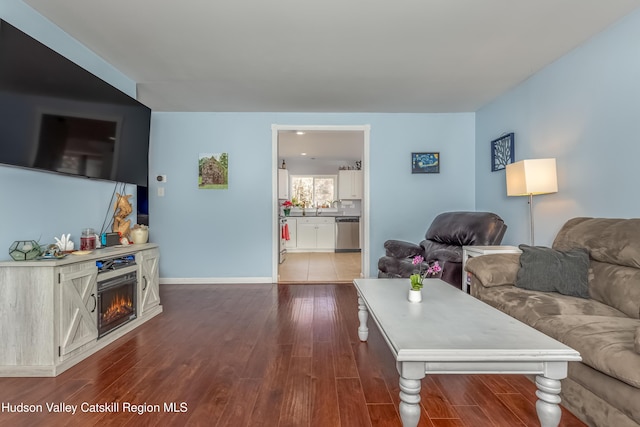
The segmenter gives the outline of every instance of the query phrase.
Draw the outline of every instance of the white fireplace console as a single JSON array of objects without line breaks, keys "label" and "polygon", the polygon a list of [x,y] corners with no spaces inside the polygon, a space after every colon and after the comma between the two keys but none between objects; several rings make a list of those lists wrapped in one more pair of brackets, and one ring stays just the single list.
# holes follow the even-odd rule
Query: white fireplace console
[{"label": "white fireplace console", "polygon": [[[56,376],[162,312],[159,294],[159,250],[157,244],[140,244],[99,249],[88,255],[69,255],[59,260],[12,261],[0,261],[0,377],[33,377]],[[135,255],[137,274],[136,318],[98,339],[96,303],[98,269],[95,260],[131,254]]]}]

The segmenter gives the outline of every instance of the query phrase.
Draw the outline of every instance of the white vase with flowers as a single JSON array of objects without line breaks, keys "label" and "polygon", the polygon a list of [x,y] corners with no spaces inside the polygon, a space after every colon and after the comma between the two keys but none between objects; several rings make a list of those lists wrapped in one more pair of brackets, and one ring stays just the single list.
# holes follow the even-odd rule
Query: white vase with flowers
[{"label": "white vase with flowers", "polygon": [[423,265],[424,259],[421,255],[417,255],[412,259],[412,264],[418,267],[418,272],[411,275],[410,278],[411,288],[409,291],[408,301],[413,302],[422,302],[422,295],[423,281],[425,278],[434,276],[441,272],[442,269],[437,261],[427,267],[427,269],[423,271],[424,266]]}]

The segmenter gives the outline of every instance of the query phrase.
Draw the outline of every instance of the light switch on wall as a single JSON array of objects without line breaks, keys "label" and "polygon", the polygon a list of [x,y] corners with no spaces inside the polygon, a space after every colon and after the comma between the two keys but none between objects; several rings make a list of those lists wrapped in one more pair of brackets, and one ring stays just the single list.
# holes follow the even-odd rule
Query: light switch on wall
[{"label": "light switch on wall", "polygon": [[164,197],[165,195],[165,191],[164,187],[158,187],[157,192],[158,197]]}]

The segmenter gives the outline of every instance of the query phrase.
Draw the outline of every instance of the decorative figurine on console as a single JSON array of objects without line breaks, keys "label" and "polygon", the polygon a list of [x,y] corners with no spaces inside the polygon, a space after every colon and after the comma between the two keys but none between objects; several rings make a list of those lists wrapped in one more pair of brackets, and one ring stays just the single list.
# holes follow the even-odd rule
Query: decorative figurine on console
[{"label": "decorative figurine on console", "polygon": [[74,247],[74,243],[70,238],[70,233],[66,234],[64,234],[59,238],[55,237],[57,247],[58,247],[61,252],[66,252],[68,253],[73,251]]},{"label": "decorative figurine on console", "polygon": [[116,192],[117,198],[114,207],[114,211],[112,231],[118,233],[123,238],[129,239],[131,220],[125,218],[132,213],[132,207],[128,199],[133,195],[121,195]]}]

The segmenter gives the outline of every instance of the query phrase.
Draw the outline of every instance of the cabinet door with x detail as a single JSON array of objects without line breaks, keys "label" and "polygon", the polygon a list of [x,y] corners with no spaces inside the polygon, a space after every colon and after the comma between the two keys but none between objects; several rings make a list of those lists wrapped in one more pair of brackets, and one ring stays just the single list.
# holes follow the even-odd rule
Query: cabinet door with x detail
[{"label": "cabinet door with x detail", "polygon": [[139,315],[144,316],[153,308],[160,304],[159,285],[159,250],[156,248],[139,252],[136,256],[136,262],[141,266],[138,280],[139,292]]},{"label": "cabinet door with x detail", "polygon": [[61,357],[97,339],[98,335],[97,320],[97,269],[94,262],[84,262],[57,268],[59,292],[59,311],[58,315],[59,323],[59,356]]}]

